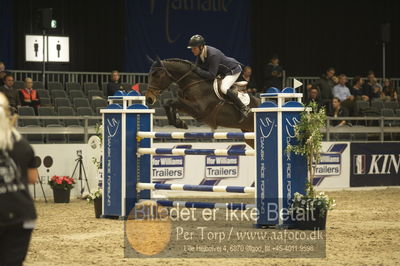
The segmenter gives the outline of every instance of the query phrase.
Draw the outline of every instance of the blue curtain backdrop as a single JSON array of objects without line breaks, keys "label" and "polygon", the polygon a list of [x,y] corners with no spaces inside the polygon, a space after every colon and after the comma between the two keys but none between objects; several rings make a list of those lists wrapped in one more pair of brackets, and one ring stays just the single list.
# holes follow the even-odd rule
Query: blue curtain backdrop
[{"label": "blue curtain backdrop", "polygon": [[202,34],[206,39],[207,44],[214,46],[221,50],[228,56],[235,58],[244,64],[249,64],[250,58],[250,34],[249,29],[250,1],[246,0],[142,0],[138,1],[126,1],[126,18],[125,71],[132,72],[148,72],[150,66],[146,58],[146,54],[154,58],[157,54],[161,58],[181,58],[193,61],[195,56],[186,48],[188,40],[193,34]]},{"label": "blue curtain backdrop", "polygon": [[5,64],[7,69],[13,69],[14,65],[13,64],[13,27],[12,4],[12,0],[0,0],[0,61],[3,61]]}]

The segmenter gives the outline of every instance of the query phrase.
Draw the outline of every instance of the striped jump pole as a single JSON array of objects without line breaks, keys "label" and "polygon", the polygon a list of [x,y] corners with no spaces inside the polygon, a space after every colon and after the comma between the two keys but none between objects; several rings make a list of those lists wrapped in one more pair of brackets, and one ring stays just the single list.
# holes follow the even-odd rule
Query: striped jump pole
[{"label": "striped jump pole", "polygon": [[251,156],[255,156],[255,151],[248,149],[190,149],[170,148],[138,148],[138,154],[164,155],[216,155],[225,156],[230,155]]},{"label": "striped jump pole", "polygon": [[221,209],[240,210],[253,209],[256,207],[255,204],[233,203],[223,203],[201,202],[179,201],[160,200],[156,200],[157,203],[162,206],[171,207],[177,207],[194,208],[198,208]]},{"label": "striped jump pole", "polygon": [[150,183],[137,183],[137,190],[162,190],[185,191],[191,191],[214,192],[218,192],[239,193],[255,193],[255,187],[233,186],[221,186],[199,185],[176,184]]},{"label": "striped jump pole", "polygon": [[214,139],[235,139],[239,140],[254,139],[256,135],[252,132],[248,132],[244,133],[240,132],[187,132],[147,132],[139,131],[136,135],[140,138],[149,138],[156,139],[154,138],[163,139],[205,139],[209,140]]}]

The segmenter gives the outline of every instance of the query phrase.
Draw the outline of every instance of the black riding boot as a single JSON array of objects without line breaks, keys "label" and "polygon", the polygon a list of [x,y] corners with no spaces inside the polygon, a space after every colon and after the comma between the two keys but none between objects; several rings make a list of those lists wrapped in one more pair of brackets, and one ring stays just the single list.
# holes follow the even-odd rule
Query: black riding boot
[{"label": "black riding boot", "polygon": [[238,97],[238,93],[237,91],[233,89],[229,89],[226,94],[229,98],[229,99],[233,101],[233,102],[239,109],[241,116],[241,120],[240,118],[239,123],[243,122],[248,116],[248,115],[250,112],[250,108],[242,103],[242,102]]}]

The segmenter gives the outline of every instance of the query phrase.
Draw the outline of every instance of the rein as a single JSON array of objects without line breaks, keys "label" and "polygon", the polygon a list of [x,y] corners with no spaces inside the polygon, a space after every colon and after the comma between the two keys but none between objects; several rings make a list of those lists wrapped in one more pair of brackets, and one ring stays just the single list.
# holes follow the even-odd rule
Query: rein
[{"label": "rein", "polygon": [[[175,77],[168,71],[168,69],[163,65],[159,67],[154,67],[154,70],[159,69],[163,70],[171,80],[179,85],[179,83],[189,75],[192,73],[192,67],[180,77],[177,79],[173,78]],[[196,84],[207,80],[201,79],[201,80],[195,81],[191,83],[183,88],[182,87],[182,92]],[[154,86],[148,85],[149,88],[156,90],[160,92],[164,89]]]}]

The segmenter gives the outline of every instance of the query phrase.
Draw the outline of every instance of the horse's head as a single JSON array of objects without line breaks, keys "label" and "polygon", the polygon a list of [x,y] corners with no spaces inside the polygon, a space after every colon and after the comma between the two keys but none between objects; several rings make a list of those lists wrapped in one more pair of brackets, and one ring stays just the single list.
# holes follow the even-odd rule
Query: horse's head
[{"label": "horse's head", "polygon": [[173,82],[173,78],[168,70],[164,64],[163,61],[158,58],[157,59],[157,60],[153,62],[149,74],[148,89],[145,94],[147,104],[153,104],[156,102],[157,98],[162,92],[163,90],[167,89],[172,82]]}]

